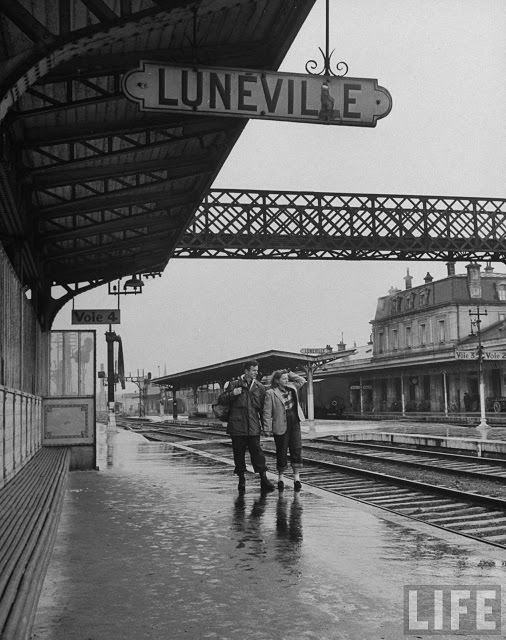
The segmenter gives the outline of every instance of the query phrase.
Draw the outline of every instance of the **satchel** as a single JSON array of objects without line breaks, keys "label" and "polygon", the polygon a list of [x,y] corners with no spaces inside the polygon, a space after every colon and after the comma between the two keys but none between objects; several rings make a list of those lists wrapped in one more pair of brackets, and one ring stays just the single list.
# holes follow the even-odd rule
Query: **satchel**
[{"label": "satchel", "polygon": [[226,422],[228,421],[230,412],[230,406],[223,404],[217,403],[212,405],[212,410],[215,417],[221,421]]}]

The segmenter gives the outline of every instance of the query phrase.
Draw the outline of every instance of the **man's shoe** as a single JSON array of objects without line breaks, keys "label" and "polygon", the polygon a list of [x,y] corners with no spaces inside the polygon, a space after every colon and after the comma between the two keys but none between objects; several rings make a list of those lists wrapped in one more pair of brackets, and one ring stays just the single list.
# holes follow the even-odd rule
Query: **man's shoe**
[{"label": "man's shoe", "polygon": [[240,476],[239,479],[238,487],[238,491],[241,493],[244,493],[246,489],[245,477],[244,476]]},{"label": "man's shoe", "polygon": [[277,485],[278,489],[280,492],[284,491],[285,486],[283,481],[278,481]]},{"label": "man's shoe", "polygon": [[262,493],[272,492],[275,488],[273,484],[268,478],[264,476],[264,477],[261,478],[261,489]]},{"label": "man's shoe", "polygon": [[300,492],[302,487],[301,482],[298,480],[297,479],[294,483],[294,491],[296,492]]}]

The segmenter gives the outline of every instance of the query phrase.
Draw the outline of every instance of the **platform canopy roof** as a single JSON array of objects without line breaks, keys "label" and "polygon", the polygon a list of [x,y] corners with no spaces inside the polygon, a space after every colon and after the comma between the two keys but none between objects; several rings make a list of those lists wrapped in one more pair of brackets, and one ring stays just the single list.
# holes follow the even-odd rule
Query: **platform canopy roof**
[{"label": "platform canopy roof", "polygon": [[[32,289],[32,298],[51,316],[77,292],[129,274],[161,272],[248,120],[226,117],[143,112],[123,95],[120,82],[124,73],[138,66],[140,60],[276,70],[316,0],[39,0],[0,0],[0,239],[24,283]],[[66,296],[55,302],[48,292],[54,284],[66,287]]]},{"label": "platform canopy roof", "polygon": [[349,356],[355,350],[346,350],[316,355],[276,350],[271,350],[253,354],[211,365],[155,378],[152,382],[159,385],[166,385],[178,388],[206,385],[212,383],[222,383],[237,377],[243,373],[242,366],[245,362],[252,360],[258,361],[260,375],[267,375],[278,369],[289,369],[293,370],[302,369],[310,366],[314,368],[327,362]]}]

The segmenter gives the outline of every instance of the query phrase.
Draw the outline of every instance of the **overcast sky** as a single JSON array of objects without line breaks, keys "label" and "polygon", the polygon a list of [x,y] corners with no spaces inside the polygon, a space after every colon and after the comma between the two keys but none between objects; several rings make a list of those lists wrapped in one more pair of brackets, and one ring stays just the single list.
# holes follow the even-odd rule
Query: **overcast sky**
[{"label": "overcast sky", "polygon": [[[376,78],[393,96],[393,111],[374,128],[365,128],[259,121],[250,121],[215,183],[218,188],[284,189],[297,190],[504,197],[506,133],[505,118],[506,91],[505,0],[331,0],[331,42],[336,60],[346,60],[350,76]],[[143,368],[154,373],[174,372],[269,349],[292,349],[338,343],[342,332],[347,345],[367,342],[377,299],[393,285],[402,287],[407,265],[418,285],[428,270],[437,278],[447,274],[444,263],[365,262],[172,260],[160,280],[148,281],[141,296],[122,297],[122,324],[115,329],[123,338],[127,372]],[[319,55],[318,46],[324,46],[324,0],[318,1],[280,69],[303,73],[306,61]],[[116,303],[102,288],[76,298],[76,308],[111,307]],[[69,328],[70,305],[59,313],[53,328]],[[99,345],[104,345],[103,330],[97,326]],[[104,349],[99,348],[99,362],[105,362]]]}]

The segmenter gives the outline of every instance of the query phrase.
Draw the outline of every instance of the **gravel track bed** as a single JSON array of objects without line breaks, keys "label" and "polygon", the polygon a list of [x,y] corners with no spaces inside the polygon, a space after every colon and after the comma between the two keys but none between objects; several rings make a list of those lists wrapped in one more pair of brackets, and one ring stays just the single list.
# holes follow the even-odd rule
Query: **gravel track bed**
[{"label": "gravel track bed", "polygon": [[[485,456],[479,458],[471,451],[463,449],[449,449],[419,446],[414,448],[412,444],[394,442],[396,443],[383,442],[372,440],[365,440],[347,441],[351,447],[353,444],[362,445],[393,447],[404,450],[408,453],[411,452],[416,454],[419,450],[425,453],[439,453],[460,454],[476,458],[476,461],[494,459],[506,459],[503,454],[493,455],[489,453]],[[327,438],[319,438],[314,440],[314,444],[326,444],[326,443],[338,445],[346,441],[331,436]],[[348,446],[347,443],[342,446]]]},{"label": "gravel track bed", "polygon": [[[414,468],[402,463],[363,460],[332,453],[321,453],[309,450],[304,451],[303,445],[303,456],[323,461],[346,465],[350,467],[378,472],[413,480],[464,491],[506,499],[506,482],[502,480],[488,480],[478,479],[428,469]],[[275,446],[269,442],[263,442],[264,450],[275,451]]]}]

